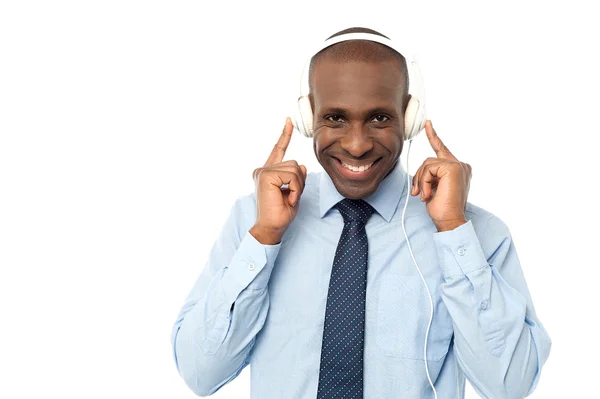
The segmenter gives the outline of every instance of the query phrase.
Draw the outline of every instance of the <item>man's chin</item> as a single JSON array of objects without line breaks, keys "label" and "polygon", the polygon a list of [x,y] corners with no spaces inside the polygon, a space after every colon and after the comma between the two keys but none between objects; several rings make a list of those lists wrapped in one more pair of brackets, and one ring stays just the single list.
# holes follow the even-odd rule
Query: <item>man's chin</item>
[{"label": "man's chin", "polygon": [[362,199],[367,197],[376,191],[381,180],[380,176],[378,175],[366,180],[356,180],[348,179],[335,172],[331,173],[327,171],[334,185],[339,193],[346,198],[353,199]]},{"label": "man's chin", "polygon": [[346,185],[341,185],[340,187],[336,187],[339,193],[346,198],[353,199],[363,199],[369,196],[374,193],[378,189],[378,185],[371,187],[365,188],[367,187],[358,187],[355,189]]}]

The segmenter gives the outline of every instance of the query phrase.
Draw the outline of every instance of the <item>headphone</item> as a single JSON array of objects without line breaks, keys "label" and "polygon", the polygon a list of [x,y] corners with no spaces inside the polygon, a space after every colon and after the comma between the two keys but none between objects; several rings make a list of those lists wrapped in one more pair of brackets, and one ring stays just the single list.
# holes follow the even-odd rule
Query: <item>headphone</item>
[{"label": "headphone", "polygon": [[348,33],[331,38],[327,40],[313,51],[311,56],[304,66],[301,77],[300,88],[300,94],[298,99],[293,122],[295,128],[302,134],[307,137],[313,137],[313,112],[309,98],[309,76],[310,62],[315,55],[324,49],[330,46],[344,41],[353,40],[366,40],[376,42],[384,45],[394,50],[406,58],[409,80],[409,91],[410,99],[406,108],[405,114],[404,141],[410,140],[416,136],[424,127],[426,119],[423,84],[421,75],[416,61],[410,52],[404,50],[390,40],[385,37],[368,33]]},{"label": "headphone", "polygon": [[[403,51],[389,39],[378,35],[366,33],[350,33],[337,36],[327,40],[313,52],[311,57],[306,63],[302,72],[300,93],[295,114],[294,127],[306,137],[313,137],[313,113],[309,99],[309,84],[308,77],[311,58],[322,50],[336,43],[349,40],[368,40],[383,44],[396,51],[405,57],[409,76],[409,89],[410,99],[405,112],[405,125],[404,140],[408,141],[406,174],[407,178],[407,188],[411,187],[410,176],[408,172],[408,161],[413,138],[424,128],[426,120],[423,83],[421,75],[415,60],[408,51]],[[402,227],[410,254],[427,292],[430,304],[430,319],[425,335],[423,352],[425,368],[428,380],[433,392],[435,399],[437,399],[437,393],[429,373],[427,361],[427,343],[434,310],[432,297],[423,275],[417,263],[408,238],[405,226],[405,215],[410,194],[407,193],[402,215]]]}]

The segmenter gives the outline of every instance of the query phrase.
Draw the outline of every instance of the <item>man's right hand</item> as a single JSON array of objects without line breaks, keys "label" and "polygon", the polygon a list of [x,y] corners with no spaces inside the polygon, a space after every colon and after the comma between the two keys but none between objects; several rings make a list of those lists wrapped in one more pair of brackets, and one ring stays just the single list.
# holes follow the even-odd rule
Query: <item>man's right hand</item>
[{"label": "man's right hand", "polygon": [[[293,160],[282,162],[293,132],[293,124],[288,116],[280,137],[263,167],[255,169],[253,173],[256,189],[257,211],[257,218],[254,226],[250,229],[250,233],[262,244],[271,245],[279,243],[283,235],[295,217],[298,211],[300,197],[303,191],[307,174],[307,168]],[[285,183],[287,188],[281,188]]]}]

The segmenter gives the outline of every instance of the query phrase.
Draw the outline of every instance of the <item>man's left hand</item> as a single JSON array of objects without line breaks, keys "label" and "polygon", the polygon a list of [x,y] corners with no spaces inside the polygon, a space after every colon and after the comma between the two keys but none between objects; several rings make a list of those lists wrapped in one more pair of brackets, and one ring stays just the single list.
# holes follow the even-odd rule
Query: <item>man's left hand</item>
[{"label": "man's left hand", "polygon": [[426,159],[414,175],[411,196],[421,194],[421,201],[426,202],[426,209],[431,218],[439,231],[451,230],[467,222],[465,215],[465,211],[472,172],[472,168],[469,164],[458,161],[441,140],[433,128],[430,119],[425,124],[426,134],[431,145],[437,156]]}]

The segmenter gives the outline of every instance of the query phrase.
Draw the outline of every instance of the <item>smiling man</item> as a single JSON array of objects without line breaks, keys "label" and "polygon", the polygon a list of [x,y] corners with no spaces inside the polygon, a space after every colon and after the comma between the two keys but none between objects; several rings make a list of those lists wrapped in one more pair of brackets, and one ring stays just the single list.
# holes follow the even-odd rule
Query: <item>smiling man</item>
[{"label": "smiling man", "polygon": [[[398,161],[404,144],[410,81],[405,58],[391,48],[371,40],[346,40],[327,47],[312,58],[309,72],[311,127],[315,154],[325,173],[307,173],[306,167],[293,160],[282,161],[294,130],[289,117],[265,164],[254,171],[255,192],[237,199],[205,266],[176,319],[172,336],[173,352],[178,370],[189,387],[200,396],[212,395],[250,364],[252,398],[374,398],[463,398],[466,377],[483,398],[523,398],[534,390],[551,347],[550,338],[537,317],[507,225],[491,213],[467,202],[472,167],[458,160],[443,143],[428,120],[424,128],[436,157],[427,159],[411,179]],[[402,204],[407,201],[406,232],[410,248],[403,236]],[[366,28],[352,28],[333,35],[360,32],[382,35]]]}]

